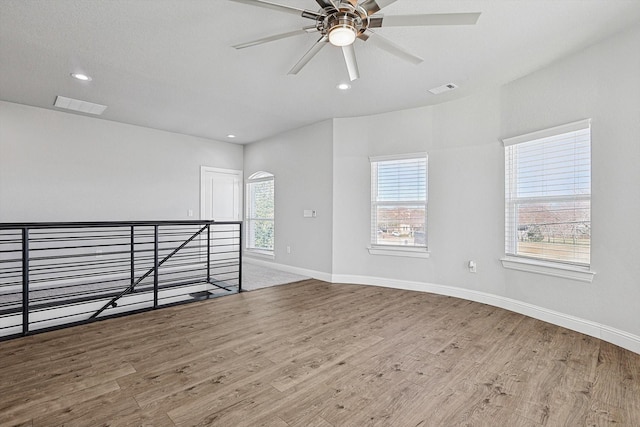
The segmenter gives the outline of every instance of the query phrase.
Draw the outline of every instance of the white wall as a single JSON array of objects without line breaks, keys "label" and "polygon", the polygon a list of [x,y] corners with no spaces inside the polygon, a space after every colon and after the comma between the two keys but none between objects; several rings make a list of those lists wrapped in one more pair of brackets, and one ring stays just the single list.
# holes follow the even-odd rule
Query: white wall
[{"label": "white wall", "polygon": [[[640,263],[637,259],[640,237],[640,79],[640,28],[636,28],[500,88],[442,105],[369,117],[334,120],[334,209],[333,272],[334,278],[375,283],[383,278],[416,286],[431,284],[442,285],[472,294],[493,295],[506,301],[516,301],[537,309],[584,320],[586,330],[594,324],[640,337]],[[588,283],[505,269],[498,260],[504,255],[504,149],[499,139],[578,120],[592,117],[593,188],[592,193],[592,269],[598,273],[592,283]],[[366,249],[369,242],[369,156],[412,152],[427,151],[429,155],[429,194],[428,217],[429,259],[414,259],[369,255]],[[478,262],[478,273],[468,273],[466,263],[472,259]]]},{"label": "white wall", "polygon": [[640,263],[637,258],[640,245],[640,91],[640,26],[631,31],[596,45],[581,53],[506,86],[502,94],[502,136],[510,136],[583,118],[592,118],[592,269],[597,272],[592,284],[587,285],[557,280],[542,280],[513,272],[505,274],[508,295],[585,318],[640,335]]},{"label": "white wall", "polygon": [[[308,270],[330,274],[331,268],[333,204],[332,191],[332,140],[333,128],[330,120],[291,131],[245,147],[245,157],[244,166],[245,178],[258,171],[271,172],[275,177],[275,258],[273,262]],[[316,210],[317,218],[303,218],[303,210]],[[291,247],[291,252],[287,253],[286,246]]]},{"label": "white wall", "polygon": [[[243,146],[182,135],[61,112],[4,102],[0,102],[0,222],[53,221],[198,219],[200,199],[200,165],[241,170],[243,165]],[[187,218],[188,209],[194,210],[194,218]]]},{"label": "white wall", "polygon": [[[500,294],[505,287],[498,278],[499,258],[504,255],[504,194],[503,149],[496,137],[499,131],[500,92],[495,91],[435,107],[429,107],[355,119],[337,119],[335,123],[334,158],[334,235],[333,272],[335,276],[348,275],[450,285]],[[370,168],[368,156],[419,152],[428,152],[428,207],[427,230],[430,258],[424,259],[370,255],[366,249],[370,242]],[[478,263],[480,273],[470,276],[465,264],[473,259]],[[355,143],[359,129],[373,129],[361,142]],[[482,277],[487,277],[486,283],[482,283]]]}]

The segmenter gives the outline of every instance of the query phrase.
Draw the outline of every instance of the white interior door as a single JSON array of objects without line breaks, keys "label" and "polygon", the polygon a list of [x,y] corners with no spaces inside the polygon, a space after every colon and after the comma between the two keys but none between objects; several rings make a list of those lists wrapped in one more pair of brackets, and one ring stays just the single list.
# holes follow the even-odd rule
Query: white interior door
[{"label": "white interior door", "polygon": [[200,219],[204,220],[225,221],[240,221],[242,218],[242,171],[215,168],[203,166],[201,168],[201,206]]},{"label": "white interior door", "polygon": [[[240,221],[242,217],[242,196],[243,182],[242,171],[223,169],[201,166],[201,207],[200,220],[213,220],[217,222],[232,221]],[[212,236],[215,240],[209,250],[212,267],[211,273],[214,280],[224,280],[235,277],[238,267],[228,263],[228,252],[231,247],[235,251],[240,251],[239,240],[237,235],[238,227],[232,224],[224,224],[211,226]],[[204,260],[206,256],[206,249],[202,256]],[[207,244],[203,242],[205,249]]]}]

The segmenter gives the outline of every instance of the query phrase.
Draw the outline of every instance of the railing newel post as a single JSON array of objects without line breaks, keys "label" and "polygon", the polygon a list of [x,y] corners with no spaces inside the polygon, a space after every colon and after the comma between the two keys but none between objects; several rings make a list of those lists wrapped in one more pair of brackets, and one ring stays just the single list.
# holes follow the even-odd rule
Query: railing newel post
[{"label": "railing newel post", "polygon": [[208,284],[211,282],[210,265],[211,267],[211,223],[210,223],[208,224],[207,225],[207,278],[206,280]]},{"label": "railing newel post", "polygon": [[238,275],[238,293],[242,292],[242,261],[243,239],[243,223],[239,222],[239,236],[238,259],[239,264]]},{"label": "railing newel post", "polygon": [[29,261],[29,228],[25,226],[22,230],[22,335],[27,335],[29,332]]},{"label": "railing newel post", "polygon": [[130,229],[130,285],[133,285],[135,281],[135,226],[131,224]]},{"label": "railing newel post", "polygon": [[153,307],[154,309],[158,307],[158,282],[159,276],[158,272],[159,264],[159,225],[155,224],[154,227],[154,300]]}]

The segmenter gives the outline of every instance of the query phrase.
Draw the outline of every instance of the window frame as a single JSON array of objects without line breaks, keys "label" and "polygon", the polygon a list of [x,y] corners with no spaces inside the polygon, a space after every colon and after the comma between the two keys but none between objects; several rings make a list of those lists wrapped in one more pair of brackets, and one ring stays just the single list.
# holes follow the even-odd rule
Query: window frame
[{"label": "window frame", "polygon": [[[508,138],[502,139],[505,149],[505,228],[505,257],[500,259],[504,268],[536,273],[588,282],[592,281],[595,274],[591,269],[590,255],[588,264],[568,260],[531,257],[517,254],[517,242],[512,241],[518,238],[518,225],[517,216],[514,212],[518,205],[526,202],[530,204],[566,201],[578,202],[583,201],[589,201],[589,212],[591,212],[591,193],[556,196],[551,195],[520,197],[511,194],[516,187],[517,171],[510,173],[507,169],[509,147],[578,131],[589,130],[589,188],[592,182],[591,151],[592,140],[591,133],[591,118],[574,122],[530,133]],[[590,240],[589,249],[589,255],[592,247]],[[589,222],[591,223],[591,214],[589,214]]]},{"label": "window frame", "polygon": [[[428,154],[425,152],[418,153],[412,153],[395,155],[375,156],[369,157],[370,163],[370,174],[371,178],[370,187],[371,192],[370,207],[370,244],[367,249],[371,255],[378,255],[395,256],[417,258],[429,258],[427,234],[428,216],[427,212],[428,206]],[[374,173],[374,163],[377,171],[377,163],[396,161],[409,160],[424,159],[425,165],[425,201],[410,200],[378,201],[376,199],[378,185],[378,180]],[[376,235],[378,227],[377,216],[377,207],[386,205],[401,206],[407,206],[407,207],[419,205],[424,207],[424,226],[425,240],[424,245],[401,245],[381,244],[377,243]]]},{"label": "window frame", "polygon": [[[256,255],[272,259],[275,258],[275,176],[269,172],[259,171],[251,175],[247,178],[245,187],[246,193],[245,222],[245,243],[244,248],[247,253],[252,255]],[[253,185],[269,181],[273,183],[273,218],[250,217],[250,213],[256,209],[252,209],[253,204],[251,187]],[[255,221],[269,221],[273,223],[273,240],[272,249],[258,248],[249,246],[251,241],[256,240],[251,238],[251,223]]]}]

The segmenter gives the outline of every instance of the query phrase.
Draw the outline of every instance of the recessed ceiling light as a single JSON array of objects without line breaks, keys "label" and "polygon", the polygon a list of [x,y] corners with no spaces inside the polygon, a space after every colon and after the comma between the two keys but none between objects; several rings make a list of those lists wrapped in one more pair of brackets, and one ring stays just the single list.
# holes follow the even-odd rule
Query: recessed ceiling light
[{"label": "recessed ceiling light", "polygon": [[232,139],[237,137],[235,136],[237,135],[232,134],[228,134],[227,137],[228,138]]},{"label": "recessed ceiling light", "polygon": [[341,83],[336,86],[338,90],[347,90],[351,88],[351,85],[347,83]]},{"label": "recessed ceiling light", "polygon": [[93,79],[89,76],[84,74],[78,73],[71,73],[71,76],[76,79],[83,81],[90,81]]}]

